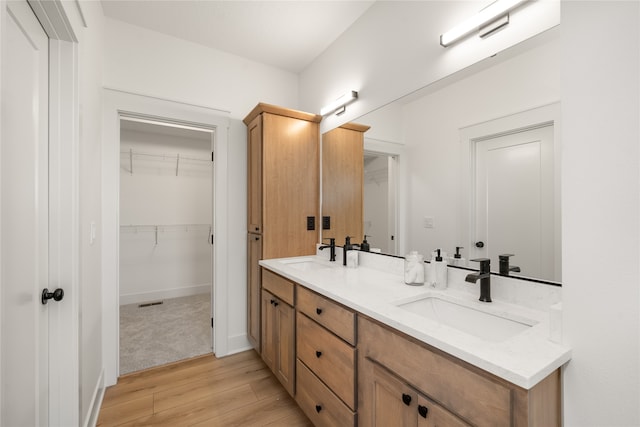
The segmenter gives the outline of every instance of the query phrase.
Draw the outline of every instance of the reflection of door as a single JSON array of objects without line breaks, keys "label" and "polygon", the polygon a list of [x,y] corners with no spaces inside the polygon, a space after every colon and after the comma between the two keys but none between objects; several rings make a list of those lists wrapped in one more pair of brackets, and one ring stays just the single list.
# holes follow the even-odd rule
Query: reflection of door
[{"label": "reflection of door", "polygon": [[476,240],[485,243],[483,248],[475,248],[475,257],[490,257],[493,271],[498,271],[498,254],[514,254],[510,261],[512,265],[520,267],[522,275],[554,281],[554,177],[553,154],[553,126],[548,125],[502,136],[476,141],[475,147],[476,161],[476,214],[475,218]]},{"label": "reflection of door", "polygon": [[51,304],[44,305],[39,301],[42,290],[48,287],[49,270],[48,257],[48,38],[26,2],[3,3],[7,10],[2,51],[2,96],[1,199],[1,238],[2,335],[2,404],[0,425],[32,425],[45,426],[49,424],[48,390],[49,382],[49,324],[48,317]]}]

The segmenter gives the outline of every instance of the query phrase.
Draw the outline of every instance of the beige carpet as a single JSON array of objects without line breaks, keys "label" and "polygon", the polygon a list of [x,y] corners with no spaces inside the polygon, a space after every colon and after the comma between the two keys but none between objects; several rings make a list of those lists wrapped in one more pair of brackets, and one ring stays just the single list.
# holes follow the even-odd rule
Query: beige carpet
[{"label": "beige carpet", "polygon": [[138,307],[138,303],[120,306],[120,375],[212,352],[211,334],[210,293],[163,300],[163,304],[146,307]]}]

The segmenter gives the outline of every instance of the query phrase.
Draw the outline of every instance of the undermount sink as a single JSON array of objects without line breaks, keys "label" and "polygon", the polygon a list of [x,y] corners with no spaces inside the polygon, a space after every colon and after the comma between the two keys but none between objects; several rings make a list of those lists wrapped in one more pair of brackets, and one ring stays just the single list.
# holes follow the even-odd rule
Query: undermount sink
[{"label": "undermount sink", "polygon": [[326,269],[331,267],[319,261],[312,258],[304,258],[302,259],[294,259],[285,261],[281,261],[291,267],[301,271],[310,271]]},{"label": "undermount sink", "polygon": [[525,322],[511,319],[486,312],[467,306],[448,301],[434,296],[428,296],[418,300],[406,303],[398,304],[400,308],[474,336],[487,340],[496,342],[503,341],[527,330],[536,323],[535,321]]}]

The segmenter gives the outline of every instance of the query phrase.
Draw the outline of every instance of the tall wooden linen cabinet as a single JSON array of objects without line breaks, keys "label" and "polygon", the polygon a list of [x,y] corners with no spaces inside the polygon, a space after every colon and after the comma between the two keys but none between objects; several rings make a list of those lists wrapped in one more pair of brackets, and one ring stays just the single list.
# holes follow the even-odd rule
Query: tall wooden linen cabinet
[{"label": "tall wooden linen cabinet", "polygon": [[256,351],[261,352],[261,275],[258,260],[263,259],[309,255],[314,254],[319,234],[319,124],[321,116],[260,103],[245,117],[244,122],[248,128],[248,224],[247,324],[249,340]]}]

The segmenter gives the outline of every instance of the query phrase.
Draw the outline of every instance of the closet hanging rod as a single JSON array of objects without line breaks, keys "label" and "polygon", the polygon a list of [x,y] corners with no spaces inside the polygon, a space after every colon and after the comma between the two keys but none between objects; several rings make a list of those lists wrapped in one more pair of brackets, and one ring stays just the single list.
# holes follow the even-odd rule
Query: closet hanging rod
[{"label": "closet hanging rod", "polygon": [[151,229],[148,231],[153,231],[156,227],[165,228],[186,228],[190,227],[194,228],[201,227],[211,227],[211,224],[127,224],[123,225],[119,225],[121,229],[127,228],[131,229],[136,228],[146,228]]},{"label": "closet hanging rod", "polygon": [[206,162],[211,162],[210,158],[197,158],[185,156],[178,154],[171,154],[169,155],[153,153],[148,153],[130,150],[126,151],[122,151],[119,153],[128,155],[131,157],[135,155],[153,157],[161,158],[166,159],[177,159],[178,157],[182,160],[186,160]]}]

